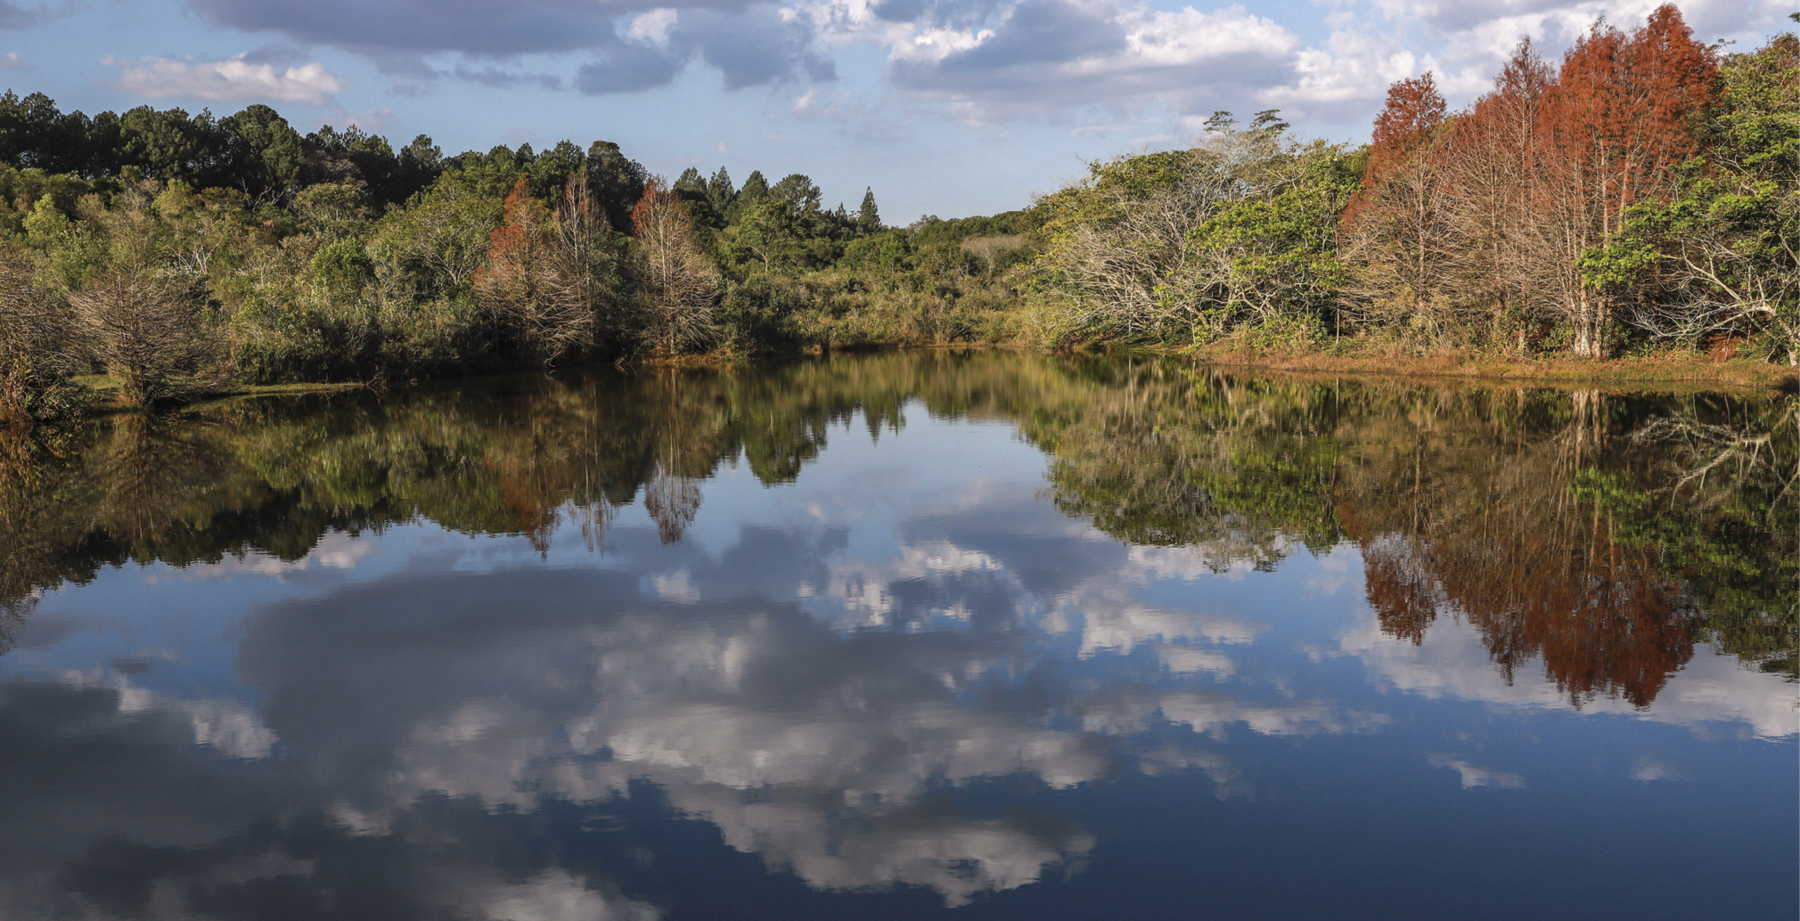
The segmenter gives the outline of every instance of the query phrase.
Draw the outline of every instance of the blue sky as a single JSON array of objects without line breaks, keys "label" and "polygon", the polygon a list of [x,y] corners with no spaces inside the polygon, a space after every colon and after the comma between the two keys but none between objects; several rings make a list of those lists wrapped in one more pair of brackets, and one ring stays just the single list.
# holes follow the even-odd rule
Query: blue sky
[{"label": "blue sky", "polygon": [[[948,217],[1011,209],[1079,174],[1086,159],[1185,143],[1213,111],[1279,108],[1304,132],[1337,140],[1361,140],[1389,82],[1435,69],[1454,105],[1479,94],[1518,37],[1529,35],[1556,54],[1598,16],[1629,26],[1656,4],[1645,0],[1285,0],[1263,4],[1114,0],[513,0],[0,0],[0,82],[22,93],[41,89],[67,109],[120,110],[147,103],[227,114],[255,101],[274,105],[302,130],[355,123],[400,143],[429,133],[446,151],[606,138],[659,174],[725,166],[739,182],[752,170],[809,173],[831,202],[856,206],[865,185],[874,188],[888,223],[905,223],[926,212]],[[1679,5],[1701,40],[1730,39],[1747,48],[1780,29],[1796,0],[1693,0]]]}]

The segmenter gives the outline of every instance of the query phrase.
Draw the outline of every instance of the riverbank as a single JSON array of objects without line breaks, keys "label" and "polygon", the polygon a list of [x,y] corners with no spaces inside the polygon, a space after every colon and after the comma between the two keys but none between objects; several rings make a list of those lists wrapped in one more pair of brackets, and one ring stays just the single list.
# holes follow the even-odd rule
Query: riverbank
[{"label": "riverbank", "polygon": [[[1182,349],[1125,349],[1120,351],[1184,358],[1224,370],[1427,382],[1504,383],[1561,387],[1580,386],[1635,389],[1722,390],[1794,390],[1800,386],[1800,368],[1744,359],[1718,360],[1699,355],[1583,360],[1564,358],[1521,359],[1475,354],[1420,356],[1364,354],[1349,355],[1320,352],[1278,352],[1203,347]],[[354,391],[369,386],[358,382],[255,384],[227,383],[180,402],[189,406],[235,399]],[[720,351],[638,362],[635,366],[685,369],[729,367],[760,363],[772,357]],[[88,392],[90,410],[103,413],[132,409],[117,403],[118,381],[104,375],[89,375],[73,380]],[[1017,345],[960,343],[941,345],[891,345],[879,348],[865,346],[807,354],[862,353],[873,351],[920,351],[1018,349]]]},{"label": "riverbank", "polygon": [[1425,356],[1364,354],[1346,355],[1317,352],[1267,352],[1197,348],[1178,353],[1209,365],[1232,369],[1291,372],[1338,376],[1418,379],[1454,379],[1475,382],[1507,382],[1528,384],[1669,387],[1681,389],[1768,389],[1791,390],[1800,384],[1800,368],[1738,358],[1720,360],[1701,355],[1690,355],[1584,360],[1565,358],[1514,358],[1466,353]]},{"label": "riverbank", "polygon": [[[319,383],[315,382],[297,382],[259,385],[227,382],[207,389],[203,392],[178,401],[184,405],[195,405],[240,398],[340,392],[361,389],[367,385],[357,382]],[[140,408],[121,404],[118,400],[120,382],[107,375],[86,375],[73,378],[71,382],[85,390],[89,398],[88,405],[92,412],[128,411]]]}]

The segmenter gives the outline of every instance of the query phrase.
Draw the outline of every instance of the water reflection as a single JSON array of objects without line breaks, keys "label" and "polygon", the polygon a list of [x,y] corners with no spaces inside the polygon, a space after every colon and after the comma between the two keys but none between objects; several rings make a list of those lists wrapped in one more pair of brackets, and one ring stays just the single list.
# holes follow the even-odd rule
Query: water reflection
[{"label": "water reflection", "polygon": [[[1649,735],[1657,725],[1744,726],[1765,746],[1740,753],[1736,779],[1766,817],[1791,749],[1794,592],[1794,407],[1778,399],[1440,390],[1232,378],[1165,364],[975,356],[880,356],[741,371],[525,379],[351,401],[235,404],[161,422],[122,416],[62,441],[8,444],[0,497],[1,590],[17,647],[0,665],[0,790],[0,915],[19,916],[661,917],[915,915],[941,909],[1032,916],[1167,912],[1194,895],[1109,853],[1195,854],[1208,836],[1264,851],[1314,788],[1374,757],[1381,769],[1310,809],[1430,808],[1429,832],[1453,840],[1465,793],[1559,796],[1580,757],[1532,753],[1546,732],[1643,784],[1700,774],[1714,742]],[[1787,847],[1761,840],[1747,905],[1779,893]],[[1575,723],[1614,711],[1634,715],[1616,748],[1576,739]],[[1142,811],[1204,816],[1217,835],[1176,834]],[[1639,898],[1680,906],[1655,878],[1631,877]],[[1700,797],[1744,830],[1738,799]],[[1384,914],[1430,916],[1383,895]],[[1507,708],[1476,719],[1450,701]],[[1290,850],[1286,867],[1325,872]],[[1238,814],[1266,820],[1227,835]]]}]

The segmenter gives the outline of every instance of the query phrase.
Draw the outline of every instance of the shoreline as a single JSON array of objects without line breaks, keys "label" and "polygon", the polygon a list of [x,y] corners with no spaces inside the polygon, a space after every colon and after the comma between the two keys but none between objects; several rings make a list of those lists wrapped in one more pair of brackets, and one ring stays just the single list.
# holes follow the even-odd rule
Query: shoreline
[{"label": "shoreline", "polygon": [[1800,385],[1800,368],[1746,359],[1713,360],[1702,356],[1675,358],[1620,358],[1593,360],[1566,358],[1510,358],[1464,354],[1428,356],[1334,355],[1318,352],[1267,352],[1188,349],[1154,353],[1176,355],[1223,370],[1266,371],[1338,377],[1381,378],[1421,383],[1452,381],[1481,384],[1577,386],[1582,385],[1646,389],[1706,390],[1710,389],[1791,391]]},{"label": "shoreline", "polygon": [[[1265,352],[1188,347],[1172,348],[1116,346],[1069,351],[1063,354],[1140,355],[1183,360],[1220,370],[1327,378],[1382,379],[1414,384],[1453,383],[1476,385],[1574,387],[1587,385],[1615,389],[1700,391],[1711,390],[1795,392],[1800,389],[1800,368],[1744,359],[1715,360],[1700,356],[1676,358],[1622,358],[1595,360],[1564,358],[1524,359],[1462,354],[1428,356],[1336,355],[1320,352]],[[773,360],[885,352],[1030,351],[1048,355],[1057,353],[1008,343],[947,343],[939,344],[897,344],[779,354],[748,355],[736,352],[716,352],[627,363],[623,368],[683,370],[751,366]],[[186,401],[176,401],[181,407],[194,407],[237,399],[347,392],[369,388],[362,382],[292,382],[276,384],[230,384]],[[109,400],[118,385],[102,374],[75,379],[92,397],[88,412],[97,415],[143,410]],[[446,384],[464,376],[443,376],[389,385]],[[614,363],[594,362],[596,367]]]}]

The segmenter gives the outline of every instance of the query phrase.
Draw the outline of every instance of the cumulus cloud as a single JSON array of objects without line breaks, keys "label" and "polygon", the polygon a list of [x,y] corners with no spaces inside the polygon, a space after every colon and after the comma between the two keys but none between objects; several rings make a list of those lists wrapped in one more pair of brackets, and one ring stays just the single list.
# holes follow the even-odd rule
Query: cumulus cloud
[{"label": "cumulus cloud", "polygon": [[[1362,622],[1339,637],[1339,652],[1360,658],[1377,686],[1433,699],[1448,698],[1482,701],[1499,708],[1565,710],[1569,705],[1566,695],[1551,681],[1510,680],[1495,667],[1478,629],[1456,619],[1436,622],[1420,644],[1401,643],[1382,633],[1372,610]],[[1709,725],[1738,724],[1760,739],[1790,738],[1798,732],[1793,689],[1776,677],[1745,669],[1732,657],[1704,647],[1695,649],[1694,658],[1660,690],[1652,707],[1639,709],[1620,697],[1600,696],[1582,703],[1585,713],[1606,713],[1703,730]]]},{"label": "cumulus cloud", "polygon": [[[789,8],[756,0],[710,0],[671,4],[666,0],[521,0],[512,4],[485,0],[324,0],[306,5],[260,0],[187,0],[202,19],[231,28],[281,35],[301,45],[326,44],[364,55],[387,71],[423,77],[442,73],[498,86],[557,88],[563,81],[552,75],[529,75],[493,66],[532,55],[575,55],[574,89],[591,94],[636,93],[667,86],[694,61],[719,72],[726,89],[836,80],[835,52],[857,45],[885,55],[887,84],[914,99],[945,106],[971,125],[1023,118],[1084,118],[1119,125],[1156,106],[1173,113],[1189,130],[1216,108],[1246,112],[1274,106],[1313,122],[1347,124],[1369,119],[1391,82],[1434,69],[1454,104],[1480,93],[1518,38],[1529,35],[1553,56],[1602,17],[1621,25],[1640,21],[1660,0],[1342,0],[1320,21],[1299,21],[1265,8],[1238,4],[1158,8],[1139,0],[801,0]],[[1780,0],[1693,0],[1682,8],[1702,39],[1751,39],[1782,24]],[[0,3],[0,25],[38,13]],[[449,53],[465,60],[447,69],[425,65],[425,57]]]},{"label": "cumulus cloud", "polygon": [[591,94],[635,92],[668,85],[688,62],[698,59],[720,73],[727,90],[801,81],[829,82],[836,79],[834,62],[814,48],[811,23],[773,6],[761,5],[742,10],[693,9],[683,12],[661,7],[628,19],[624,38],[610,35],[597,46],[595,59],[581,66],[575,84],[580,91]]},{"label": "cumulus cloud", "polygon": [[445,3],[434,0],[318,0],[308,3],[292,3],[281,0],[189,0],[188,6],[209,22],[241,30],[283,34],[303,43],[332,45],[377,56],[410,53],[415,55],[451,51],[491,57],[578,50],[598,45],[613,30],[607,6],[579,0],[513,0],[505,3],[467,0]]},{"label": "cumulus cloud", "polygon": [[[1195,119],[1221,107],[1246,111],[1271,106],[1322,122],[1360,121],[1370,117],[1391,82],[1434,70],[1454,103],[1482,91],[1520,37],[1530,36],[1552,55],[1571,44],[1600,17],[1622,25],[1640,21],[1660,0],[1485,0],[1457,4],[1439,0],[1356,0],[1340,4],[1322,23],[1276,20],[1277,14],[1238,5],[1160,9],[1131,0],[939,0],[819,0],[799,6],[815,22],[826,45],[876,44],[888,50],[890,83],[915,96],[950,104],[966,121],[976,123],[1022,117],[1061,117],[1080,109],[1110,109],[1115,121],[1153,102]],[[1745,6],[1704,0],[1683,7],[1702,39],[1747,37],[1780,24],[1779,4],[1765,0]]]},{"label": "cumulus cloud", "polygon": [[279,71],[270,63],[253,63],[240,56],[219,61],[199,62],[181,58],[146,58],[133,61],[107,58],[102,63],[122,69],[118,82],[119,88],[143,97],[157,99],[172,98],[230,102],[281,102],[308,105],[329,105],[346,84],[317,61]]}]

